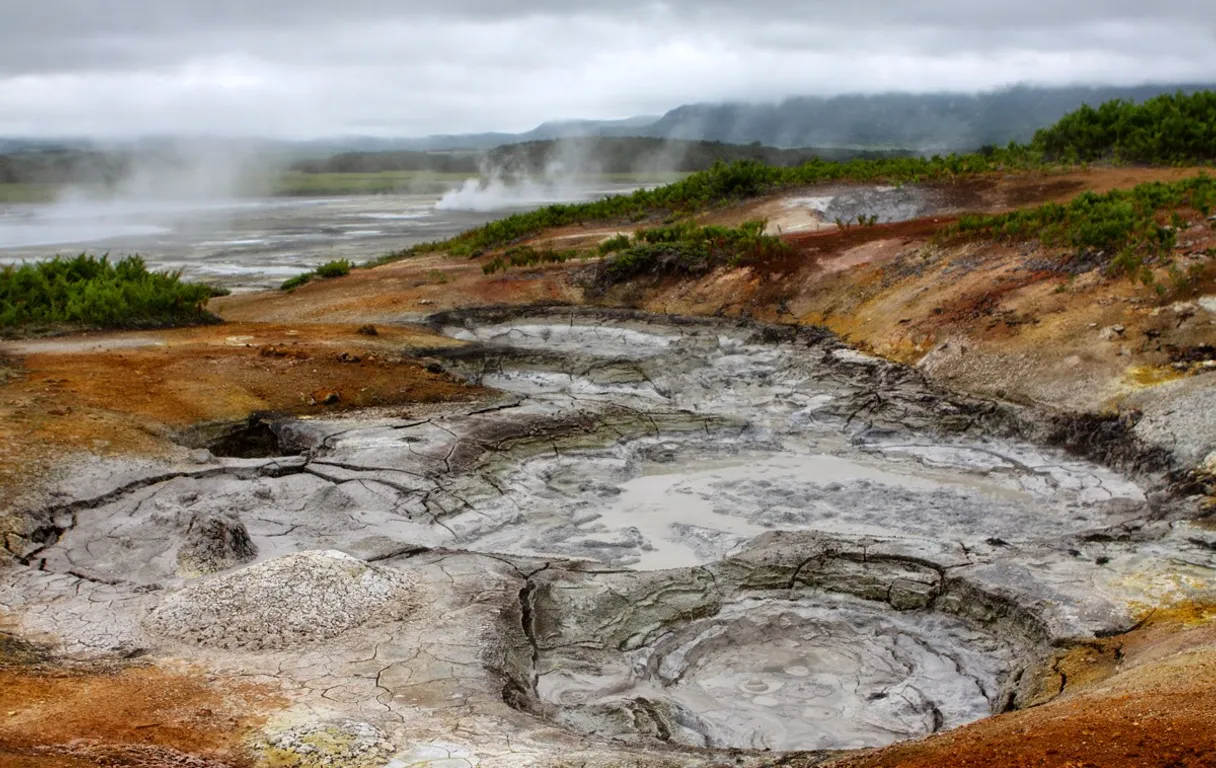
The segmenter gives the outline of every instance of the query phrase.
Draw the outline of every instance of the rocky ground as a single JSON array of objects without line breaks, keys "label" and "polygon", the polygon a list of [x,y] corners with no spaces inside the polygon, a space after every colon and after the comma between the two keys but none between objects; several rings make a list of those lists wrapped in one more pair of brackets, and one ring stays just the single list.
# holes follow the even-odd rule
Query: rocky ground
[{"label": "rocky ground", "polygon": [[[583,263],[484,276],[480,260],[413,259],[277,295],[235,296],[216,303],[228,324],[204,329],[37,340],[5,345],[1,423],[6,567],[0,563],[0,755],[15,765],[383,766],[680,765],[1208,765],[1216,747],[1209,724],[1216,705],[1216,529],[1210,523],[1215,368],[1216,292],[1207,282],[1163,298],[1127,281],[1043,268],[1049,254],[983,243],[940,247],[931,233],[959,210],[1010,207],[1187,171],[1108,170],[975,181],[931,188],[806,190],[712,215],[723,223],[765,215],[796,247],[788,260],[684,281],[642,280],[587,301]],[[890,223],[837,231],[832,212],[880,210]],[[1216,233],[1196,227],[1177,257],[1199,260]],[[564,242],[597,242],[615,229],[548,232]]]}]

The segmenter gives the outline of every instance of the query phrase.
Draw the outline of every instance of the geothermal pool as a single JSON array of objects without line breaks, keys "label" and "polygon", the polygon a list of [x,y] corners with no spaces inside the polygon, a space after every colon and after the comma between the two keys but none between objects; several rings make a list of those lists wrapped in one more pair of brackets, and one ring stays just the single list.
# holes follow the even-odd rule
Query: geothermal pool
[{"label": "geothermal pool", "polygon": [[136,653],[195,660],[218,672],[272,679],[311,720],[371,728],[393,747],[383,756],[403,764],[536,765],[558,758],[598,766],[660,752],[666,764],[715,765],[726,748],[745,763],[773,751],[846,749],[882,745],[954,727],[1037,699],[1054,649],[1130,628],[1145,586],[1215,565],[1210,531],[1153,521],[1141,486],[1126,476],[1046,446],[1034,414],[936,391],[914,371],[863,355],[815,330],[651,316],[624,311],[532,308],[445,313],[427,322],[466,345],[423,352],[451,373],[499,390],[480,404],[271,421],[275,455],[233,459],[198,448],[187,465],[106,461],[75,467],[52,505],[30,512],[41,525],[18,554],[25,565],[0,595],[28,632],[52,632],[74,653]]}]

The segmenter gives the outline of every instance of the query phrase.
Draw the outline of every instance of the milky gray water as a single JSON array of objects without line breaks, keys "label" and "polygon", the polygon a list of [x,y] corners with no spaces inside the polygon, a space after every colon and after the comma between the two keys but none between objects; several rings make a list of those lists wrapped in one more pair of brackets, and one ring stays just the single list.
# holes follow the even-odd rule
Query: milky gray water
[{"label": "milky gray water", "polygon": [[330,260],[344,258],[360,263],[419,242],[443,239],[513,212],[561,201],[586,200],[630,190],[636,185],[603,183],[592,186],[550,188],[456,187],[446,193],[334,196],[311,198],[262,198],[215,200],[162,200],[152,199],[66,200],[51,204],[0,204],[0,264],[87,252],[115,257],[139,253],[155,268],[181,269],[186,278],[225,285],[236,290],[274,287],[289,277]]}]

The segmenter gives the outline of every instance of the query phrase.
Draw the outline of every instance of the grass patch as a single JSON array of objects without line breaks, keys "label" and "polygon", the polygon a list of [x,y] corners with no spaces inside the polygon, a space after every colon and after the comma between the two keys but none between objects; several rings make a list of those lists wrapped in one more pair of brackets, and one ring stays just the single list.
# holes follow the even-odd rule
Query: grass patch
[{"label": "grass patch", "polygon": [[345,258],[328,262],[319,266],[314,269],[288,279],[281,284],[280,290],[287,291],[292,291],[310,282],[314,278],[320,278],[324,279],[348,276],[355,265]]},{"label": "grass patch", "polygon": [[205,309],[205,304],[215,294],[212,286],[182,282],[179,272],[149,271],[142,257],[130,256],[113,263],[107,258],[82,254],[73,258],[56,257],[47,261],[0,267],[0,328],[6,332],[44,328],[145,328],[213,322],[218,319]]},{"label": "grass patch", "polygon": [[340,277],[348,275],[353,267],[353,263],[345,259],[340,259],[325,263],[317,267],[314,271],[317,276],[323,278],[331,278]]},{"label": "grass patch", "polygon": [[[642,275],[701,275],[721,266],[735,267],[788,253],[791,247],[778,236],[765,234],[766,221],[757,220],[743,223],[737,227],[703,226],[687,223],[638,231],[627,248],[620,248],[613,257],[603,262],[595,283],[600,289]],[[609,241],[604,244],[619,248],[620,242]]]},{"label": "grass patch", "polygon": [[544,264],[554,264],[563,263],[575,258],[585,258],[593,255],[574,249],[559,250],[547,249],[536,249],[530,246],[518,246],[509,249],[483,266],[483,273],[488,275],[514,267],[519,268],[536,266]]}]

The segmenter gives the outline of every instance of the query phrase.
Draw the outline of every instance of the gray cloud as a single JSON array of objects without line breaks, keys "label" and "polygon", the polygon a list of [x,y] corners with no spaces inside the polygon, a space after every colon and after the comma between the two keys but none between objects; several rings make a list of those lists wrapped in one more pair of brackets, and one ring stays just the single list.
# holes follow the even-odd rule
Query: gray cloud
[{"label": "gray cloud", "polygon": [[857,0],[849,3],[703,0],[594,2],[458,0],[425,4],[386,0],[107,0],[42,0],[37,3],[6,3],[0,26],[0,135],[123,135],[175,132],[309,136],[355,133],[403,134],[525,129],[543,120],[564,117],[619,117],[661,111],[681,103],[732,99],[770,100],[798,94],[899,90],[975,90],[1015,83],[1131,83],[1216,80],[1216,11],[1209,0],[1024,2]]}]

